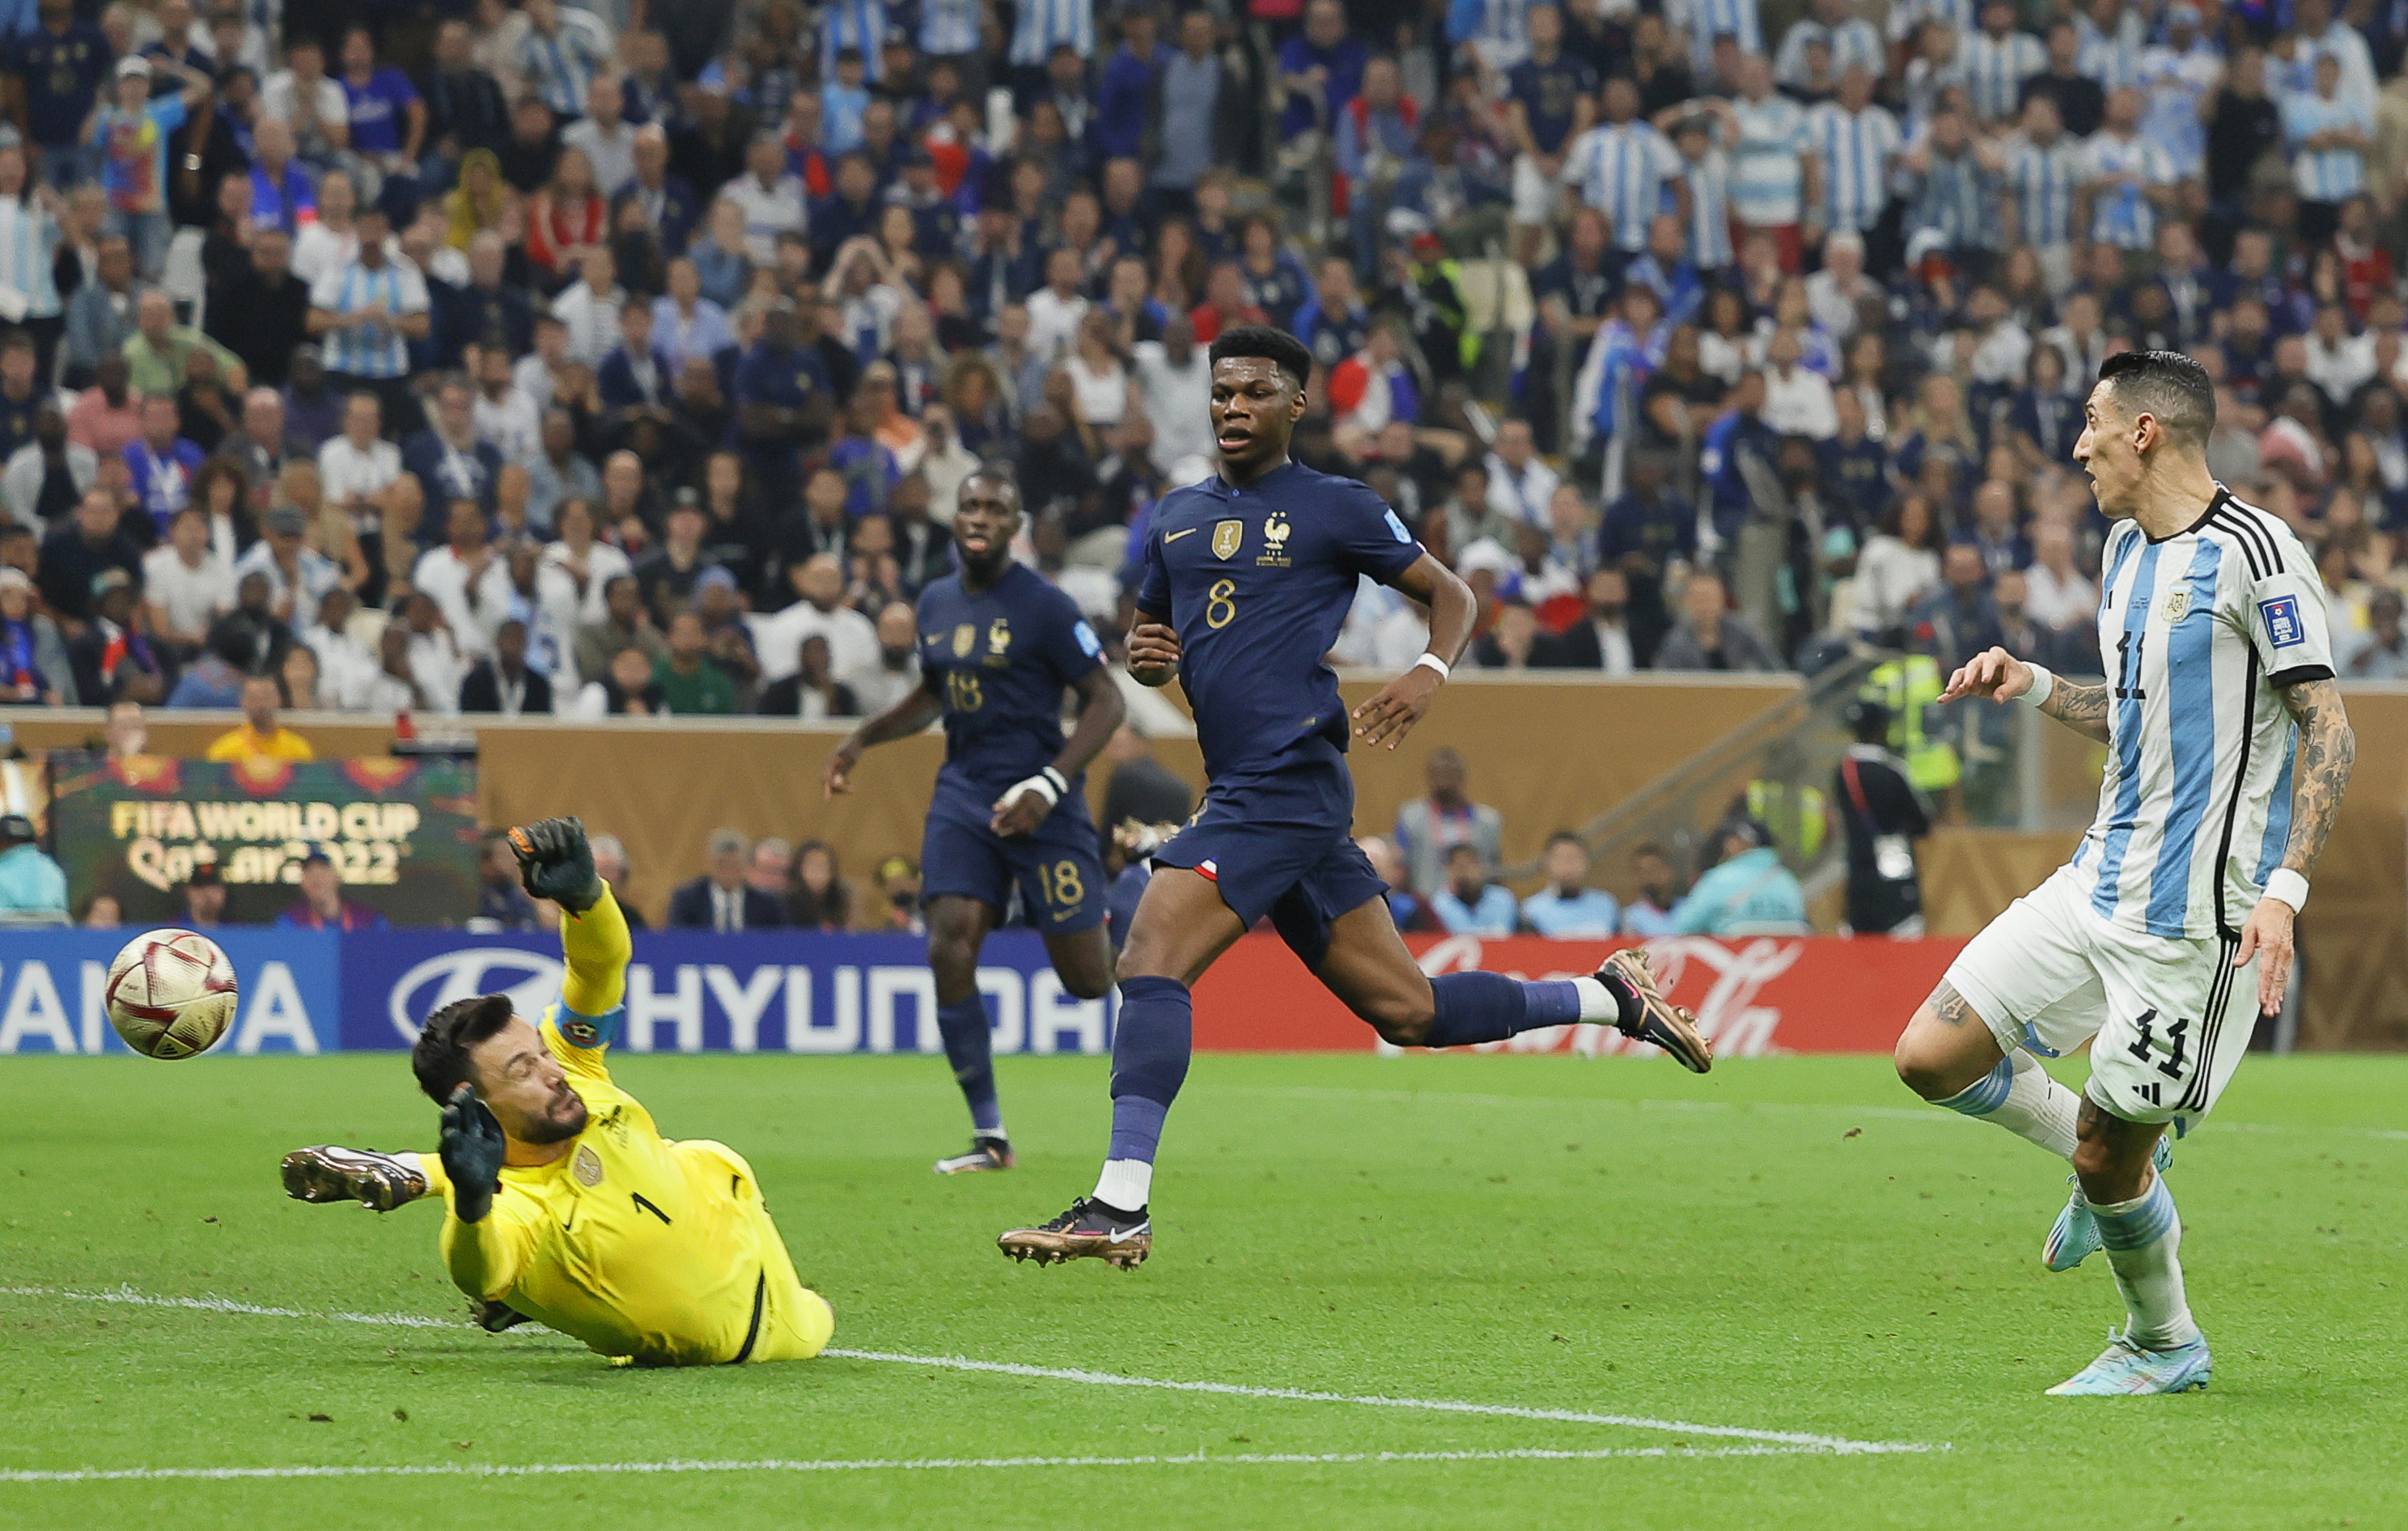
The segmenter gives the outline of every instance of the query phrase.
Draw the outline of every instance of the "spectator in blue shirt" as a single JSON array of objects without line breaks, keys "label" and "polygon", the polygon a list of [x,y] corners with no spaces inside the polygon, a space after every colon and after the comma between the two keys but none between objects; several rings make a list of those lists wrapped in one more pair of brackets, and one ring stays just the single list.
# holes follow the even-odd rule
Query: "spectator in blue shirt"
[{"label": "spectator in blue shirt", "polygon": [[1103,69],[1097,91],[1092,141],[1098,159],[1141,158],[1156,85],[1170,51],[1157,41],[1154,15],[1146,9],[1132,7],[1122,15],[1123,43]]},{"label": "spectator in blue shirt", "polygon": [[63,924],[67,917],[67,881],[58,864],[40,849],[30,818],[12,813],[0,817],[0,912],[22,921],[50,916]]},{"label": "spectator in blue shirt", "polygon": [[1550,837],[1543,858],[1547,885],[1521,903],[1522,923],[1537,935],[1557,938],[1601,938],[1616,934],[1621,909],[1611,894],[1586,885],[1591,865],[1584,842],[1573,832],[1561,829]]},{"label": "spectator in blue shirt", "polygon": [[1489,880],[1478,848],[1466,842],[1453,846],[1446,856],[1446,882],[1430,899],[1431,908],[1448,934],[1490,937],[1511,936],[1516,928],[1517,908],[1511,891]]},{"label": "spectator in blue shirt", "polygon": [[92,178],[98,159],[80,143],[82,130],[112,65],[113,49],[95,24],[79,18],[74,0],[39,0],[38,25],[11,38],[6,52],[7,66],[17,78],[22,125],[38,149],[43,178],[63,189]]},{"label": "spectator in blue shirt", "polygon": [[1334,131],[1340,115],[1359,92],[1370,50],[1361,39],[1348,35],[1344,8],[1339,0],[1310,0],[1302,31],[1282,46],[1276,57],[1287,96],[1280,126],[1283,142],[1311,130]]},{"label": "spectator in blue shirt", "polygon": [[1648,939],[1673,934],[1671,916],[1680,900],[1679,887],[1670,861],[1660,846],[1646,841],[1633,849],[1629,862],[1639,895],[1621,908],[1621,934]]},{"label": "spectator in blue shirt", "polygon": [[1730,937],[1756,935],[1805,935],[1810,931],[1802,889],[1796,877],[1782,865],[1768,828],[1758,821],[1739,816],[1726,822],[1718,836],[1725,859],[1699,878],[1688,895],[1670,912],[1671,933]]}]

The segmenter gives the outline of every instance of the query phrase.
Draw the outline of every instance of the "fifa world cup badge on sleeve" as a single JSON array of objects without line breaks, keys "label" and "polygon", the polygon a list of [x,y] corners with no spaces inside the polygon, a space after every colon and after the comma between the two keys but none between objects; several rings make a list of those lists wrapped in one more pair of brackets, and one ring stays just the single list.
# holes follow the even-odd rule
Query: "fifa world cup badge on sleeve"
[{"label": "fifa world cup badge on sleeve", "polygon": [[2258,603],[2271,643],[2276,650],[2304,642],[2304,634],[2300,612],[2298,599],[2295,595],[2285,595]]}]

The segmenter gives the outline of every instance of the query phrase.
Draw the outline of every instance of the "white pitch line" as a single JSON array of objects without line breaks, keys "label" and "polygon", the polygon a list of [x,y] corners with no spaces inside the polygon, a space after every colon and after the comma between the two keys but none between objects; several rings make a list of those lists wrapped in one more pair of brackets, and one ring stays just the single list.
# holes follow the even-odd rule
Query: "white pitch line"
[{"label": "white pitch line", "polygon": [[50,1483],[169,1480],[200,1481],[372,1477],[509,1477],[595,1474],[652,1475],[694,1473],[911,1471],[1044,1467],[1328,1465],[1535,1461],[1585,1462],[1626,1458],[1694,1458],[1814,1454],[1813,1448],[1752,1446],[1699,1449],[1663,1447],[1592,1450],[1526,1449],[1414,1452],[1411,1452],[1023,1457],[641,1462],[638,1463],[362,1465],[251,1467],[0,1470],[0,1482]]},{"label": "white pitch line", "polygon": [[[1859,1440],[1844,1437],[1692,1423],[1642,1416],[1447,1400],[1352,1395],[1303,1389],[1144,1378],[1076,1368],[1058,1368],[967,1358],[831,1348],[822,1353],[834,1358],[1060,1381],[1087,1384],[1288,1401],[1326,1403],[1623,1427],[1683,1435],[1749,1441],[1808,1452],[1842,1454],[1894,1454],[1950,1449],[1927,1443]],[[36,1296],[259,1316],[445,1329],[466,1325],[418,1314],[319,1313],[211,1297],[162,1297],[123,1289],[84,1292],[18,1285],[0,1289],[0,1295]]]},{"label": "white pitch line", "polygon": [[833,1357],[1056,1380],[1096,1385],[1140,1388],[1256,1398],[1352,1405],[1604,1425],[1769,1443],[1825,1452],[1859,1453],[1919,1452],[1934,1449],[1922,1443],[1862,1441],[1842,1437],[1689,1423],[1641,1416],[1444,1400],[1353,1395],[1290,1388],[1150,1379],[1072,1368],[1056,1368],[957,1357],[936,1357],[831,1348],[823,1353]]}]

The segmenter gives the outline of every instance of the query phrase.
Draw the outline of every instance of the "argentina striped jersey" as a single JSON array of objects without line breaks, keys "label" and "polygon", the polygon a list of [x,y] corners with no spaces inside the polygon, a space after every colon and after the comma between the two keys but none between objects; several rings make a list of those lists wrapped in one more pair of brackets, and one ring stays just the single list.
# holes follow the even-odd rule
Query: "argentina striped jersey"
[{"label": "argentina striped jersey", "polygon": [[1720,148],[1709,148],[1701,159],[1685,162],[1685,174],[1691,198],[1686,248],[1687,258],[1702,270],[1711,271],[1730,265],[1734,260],[1729,218],[1731,168],[1728,156]]},{"label": "argentina striped jersey", "polygon": [[2293,154],[2292,168],[2294,183],[2300,196],[2307,201],[2340,202],[2363,191],[2366,186],[2366,162],[2364,150],[2342,146],[2312,150],[2302,147],[2305,140],[2319,134],[2355,127],[2371,142],[2373,135],[2372,114],[2343,95],[2328,100],[2312,93],[2288,95],[2282,102],[2281,113],[2287,146]]},{"label": "argentina striped jersey", "polygon": [[2163,937],[2200,939],[2237,931],[2283,854],[2292,807],[2296,728],[2279,693],[2284,687],[2333,675],[2325,595],[2311,555],[2281,520],[2232,497],[2221,485],[2196,522],[2183,532],[2155,542],[2133,522],[2119,522],[2107,537],[2099,629],[2108,684],[2108,753],[2098,814],[2071,863],[2097,915],[2123,927]]},{"label": "argentina striped jersey", "polygon": [[[408,262],[388,258],[381,267],[372,271],[357,260],[323,273],[310,288],[310,307],[347,316],[381,302],[388,315],[397,317],[429,310],[428,293],[422,275]],[[409,374],[408,343],[394,323],[378,322],[327,331],[322,341],[324,370],[365,379],[397,379]]]},{"label": "argentina striped jersey", "polygon": [[2061,136],[2044,147],[2020,136],[2009,152],[2008,186],[2015,196],[2020,241],[2038,248],[2069,245],[2073,237],[2074,194],[2083,174],[2083,152],[2081,141]]},{"label": "argentina striped jersey", "polygon": [[1809,113],[1810,133],[1821,165],[1827,229],[1863,232],[1877,223],[1888,200],[1888,163],[1901,147],[1901,136],[1894,116],[1879,106],[1870,106],[1853,115],[1836,102],[1826,102]]},{"label": "argentina striped jersey", "polygon": [[1096,49],[1093,0],[1020,0],[1008,53],[1009,63],[1017,65],[1042,65],[1056,44],[1068,42],[1084,58],[1094,59]]},{"label": "argentina striped jersey", "polygon": [[2093,183],[2091,240],[2127,250],[2146,250],[2154,246],[2158,210],[2147,193],[2150,188],[2172,184],[2179,177],[2165,147],[2137,134],[2125,137],[2104,129],[2091,137],[2085,149],[2084,179]]},{"label": "argentina striped jersey", "polygon": [[1813,141],[1808,132],[1805,109],[1789,98],[1774,94],[1758,103],[1742,99],[1731,103],[1738,132],[1737,142],[1730,146],[1731,164],[1730,198],[1732,212],[1739,222],[1751,227],[1778,227],[1800,222],[1803,175],[1800,156],[1812,150]]},{"label": "argentina striped jersey", "polygon": [[1765,52],[1758,0],[1668,0],[1663,8],[1667,23],[1685,27],[1689,37],[1693,66],[1702,78],[1712,78],[1713,42],[1717,36],[1733,36],[1742,55],[1761,55]]},{"label": "argentina striped jersey", "polygon": [[1985,32],[1967,39],[1960,50],[1969,93],[1977,116],[1985,121],[2001,121],[2016,116],[2022,81],[2046,69],[2046,52],[2041,41],[2027,32],[2012,31],[2002,37],[1994,37]]},{"label": "argentina striped jersey", "polygon": [[1589,130],[1570,145],[1561,174],[1563,181],[1576,190],[1585,203],[1607,215],[1619,248],[1634,252],[1644,248],[1649,222],[1666,207],[1665,185],[1682,175],[1684,162],[1667,138],[1646,122],[1635,121],[1623,124],[1602,124]]}]

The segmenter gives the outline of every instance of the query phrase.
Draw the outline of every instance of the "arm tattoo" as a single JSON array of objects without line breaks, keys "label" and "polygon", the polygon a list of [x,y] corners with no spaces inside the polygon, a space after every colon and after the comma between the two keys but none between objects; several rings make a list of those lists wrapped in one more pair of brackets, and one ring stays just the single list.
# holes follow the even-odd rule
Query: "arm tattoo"
[{"label": "arm tattoo", "polygon": [[2095,685],[2071,684],[2060,678],[2052,694],[2039,709],[2079,733],[2100,742],[2108,739],[2108,688],[2104,682]]},{"label": "arm tattoo", "polygon": [[1938,1020],[1950,1027],[1961,1027],[1973,1013],[1969,1002],[1943,978],[1927,1002]]},{"label": "arm tattoo", "polygon": [[2307,680],[2284,689],[2284,700],[2300,730],[2294,770],[2295,781],[2293,813],[2282,865],[2305,876],[2310,876],[2331,830],[2351,775],[2355,758],[2355,737],[2334,680]]}]

